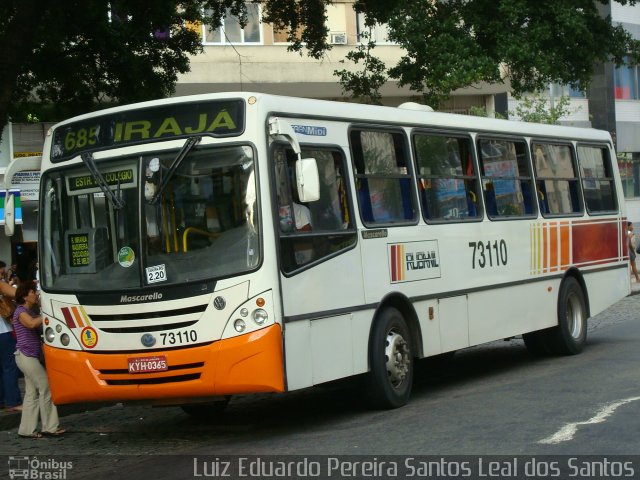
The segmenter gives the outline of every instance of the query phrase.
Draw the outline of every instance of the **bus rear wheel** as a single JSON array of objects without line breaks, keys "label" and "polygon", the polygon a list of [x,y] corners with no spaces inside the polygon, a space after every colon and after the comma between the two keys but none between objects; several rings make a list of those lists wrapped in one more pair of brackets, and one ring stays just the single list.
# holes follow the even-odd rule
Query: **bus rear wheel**
[{"label": "bus rear wheel", "polygon": [[559,296],[558,303],[558,325],[549,330],[548,336],[549,340],[549,347],[554,353],[564,355],[574,355],[581,352],[586,342],[587,332],[587,313],[585,296],[581,286],[576,279],[572,277],[568,277],[563,282]]},{"label": "bus rear wheel", "polygon": [[381,311],[375,320],[371,337],[370,350],[370,364],[371,368],[367,380],[367,392],[370,403],[377,408],[395,408],[405,405],[408,401],[411,393],[414,370],[414,363],[410,331],[401,313],[393,307],[387,307]]}]

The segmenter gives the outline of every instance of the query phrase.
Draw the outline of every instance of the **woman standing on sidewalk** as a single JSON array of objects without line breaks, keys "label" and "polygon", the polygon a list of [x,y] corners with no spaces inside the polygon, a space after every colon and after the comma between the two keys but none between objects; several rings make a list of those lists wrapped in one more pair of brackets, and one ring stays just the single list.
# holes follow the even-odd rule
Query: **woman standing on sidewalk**
[{"label": "woman standing on sidewalk", "polygon": [[640,283],[640,277],[637,270],[636,261],[636,241],[634,232],[634,228],[632,222],[628,222],[627,226],[628,226],[627,234],[628,238],[628,242],[629,256],[631,269],[637,283]]},{"label": "woman standing on sidewalk", "polygon": [[[17,288],[15,294],[15,301],[18,306],[13,315],[13,325],[17,338],[16,363],[25,376],[25,391],[21,421],[18,431],[19,436],[31,438],[39,438],[43,435],[51,435],[58,436],[65,433],[65,429],[60,429],[57,409],[52,401],[46,372],[39,360],[42,354],[42,342],[40,336],[42,317],[34,313],[32,309],[37,305],[39,299],[33,282],[23,282]],[[40,417],[42,424],[42,434],[37,431],[38,421]]]}]

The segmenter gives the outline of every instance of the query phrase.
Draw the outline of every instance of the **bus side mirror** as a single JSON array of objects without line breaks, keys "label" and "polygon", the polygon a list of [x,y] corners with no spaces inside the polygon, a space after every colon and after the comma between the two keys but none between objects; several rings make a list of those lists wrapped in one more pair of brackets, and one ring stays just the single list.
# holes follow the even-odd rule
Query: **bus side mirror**
[{"label": "bus side mirror", "polygon": [[296,162],[296,169],[297,189],[299,201],[304,203],[316,201],[320,198],[319,177],[316,159],[312,158],[299,158]]}]

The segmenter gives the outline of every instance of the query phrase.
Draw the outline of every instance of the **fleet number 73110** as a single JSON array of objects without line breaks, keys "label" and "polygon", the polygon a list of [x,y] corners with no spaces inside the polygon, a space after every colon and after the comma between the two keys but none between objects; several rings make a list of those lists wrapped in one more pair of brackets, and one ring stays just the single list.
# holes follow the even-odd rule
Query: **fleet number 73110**
[{"label": "fleet number 73110", "polygon": [[480,268],[504,266],[507,265],[508,259],[508,251],[506,241],[502,238],[501,240],[469,242],[469,247],[472,248],[472,268],[475,270],[476,266]]}]

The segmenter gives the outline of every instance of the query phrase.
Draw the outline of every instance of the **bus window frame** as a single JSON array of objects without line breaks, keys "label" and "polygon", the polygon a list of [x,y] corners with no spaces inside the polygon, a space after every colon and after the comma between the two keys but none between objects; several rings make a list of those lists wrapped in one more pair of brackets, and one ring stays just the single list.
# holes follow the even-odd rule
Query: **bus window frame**
[{"label": "bus window frame", "polygon": [[507,216],[501,215],[490,215],[489,210],[486,204],[486,197],[483,182],[484,177],[482,172],[483,168],[483,162],[481,154],[480,142],[484,140],[508,141],[516,143],[520,142],[524,144],[525,150],[527,171],[529,175],[528,177],[513,177],[514,180],[521,181],[528,178],[532,190],[531,195],[533,196],[535,192],[535,179],[531,160],[530,145],[529,137],[517,135],[488,133],[480,132],[475,136],[474,149],[476,150],[478,174],[483,201],[483,210],[486,218],[492,221],[506,221],[538,218],[540,210],[537,200],[531,199],[532,212],[521,215],[512,215]]},{"label": "bus window frame", "polygon": [[[467,139],[469,142],[469,151],[473,168],[473,176],[462,175],[464,180],[473,178],[476,196],[482,195],[482,191],[479,170],[479,164],[475,145],[474,136],[471,132],[454,130],[421,128],[414,128],[411,133],[411,142],[413,162],[414,162],[413,168],[415,173],[416,185],[416,189],[419,193],[419,188],[418,184],[425,176],[419,173],[417,153],[415,146],[415,137],[419,135],[427,135],[445,137],[460,139]],[[458,218],[454,220],[449,220],[441,218],[434,219],[428,218],[419,197],[418,202],[421,211],[421,215],[426,224],[441,224],[464,223],[482,222],[486,214],[484,203],[476,199],[476,205],[477,213],[474,217]],[[445,177],[433,176],[429,178],[459,178],[459,176]]]},{"label": "bus window frame", "polygon": [[[584,216],[585,210],[585,204],[582,186],[582,179],[579,171],[579,166],[577,158],[577,150],[573,142],[565,140],[561,140],[545,138],[530,137],[529,146],[529,153],[534,175],[534,183],[536,190],[536,195],[540,214],[544,218],[552,218],[579,217]],[[578,212],[567,212],[557,213],[545,212],[540,204],[541,200],[539,193],[541,193],[538,189],[538,181],[543,182],[549,180],[571,181],[571,179],[564,177],[553,177],[539,176],[535,164],[533,149],[535,145],[569,146],[571,154],[571,160],[575,175],[574,179],[577,183],[579,208]]]},{"label": "bus window frame", "polygon": [[[343,178],[348,212],[350,219],[350,226],[343,230],[330,231],[326,230],[318,231],[283,232],[280,227],[280,218],[278,209],[277,186],[274,156],[277,149],[282,148],[294,151],[287,141],[275,140],[269,146],[268,156],[269,168],[269,182],[272,219],[278,268],[284,277],[289,278],[354,249],[358,246],[358,229],[355,219],[355,207],[352,197],[351,189],[353,185],[349,168],[350,159],[344,148],[337,144],[324,143],[320,144],[312,143],[300,143],[301,150],[309,149],[320,150],[337,153],[341,156]],[[346,237],[350,235],[354,237],[353,244],[331,254],[322,256],[301,265],[291,270],[285,270],[282,260],[284,254],[282,246],[282,238],[307,238],[312,239],[335,235],[340,234]]]},{"label": "bus window frame", "polygon": [[[598,216],[619,214],[621,210],[621,207],[618,200],[618,186],[616,183],[616,177],[613,173],[612,145],[608,143],[604,143],[583,141],[574,141],[575,147],[577,165],[580,182],[580,187],[582,191],[584,210],[589,216]],[[580,147],[588,147],[606,150],[609,164],[608,165],[611,170],[612,177],[603,177],[610,181],[612,186],[612,197],[615,205],[615,209],[611,210],[592,212],[588,207],[584,193],[584,178],[582,175],[582,171],[578,151]],[[618,177],[621,175],[618,172]]]},{"label": "bus window frame", "polygon": [[[365,228],[372,229],[411,226],[417,225],[420,221],[422,214],[416,187],[416,178],[413,159],[411,142],[407,132],[408,127],[357,123],[354,123],[348,126],[347,135],[349,146],[349,156],[353,173],[353,186],[356,193],[356,199],[354,203],[357,207],[360,220]],[[413,216],[410,220],[382,222],[371,221],[365,220],[361,206],[357,184],[359,178],[383,178],[383,175],[378,174],[374,175],[361,174],[357,173],[352,136],[355,131],[359,131],[376,132],[402,135],[403,144],[407,158],[405,159],[407,171],[406,177],[409,181],[410,189],[409,198],[412,203],[413,212]],[[404,176],[394,175],[397,179],[405,178]]]}]

